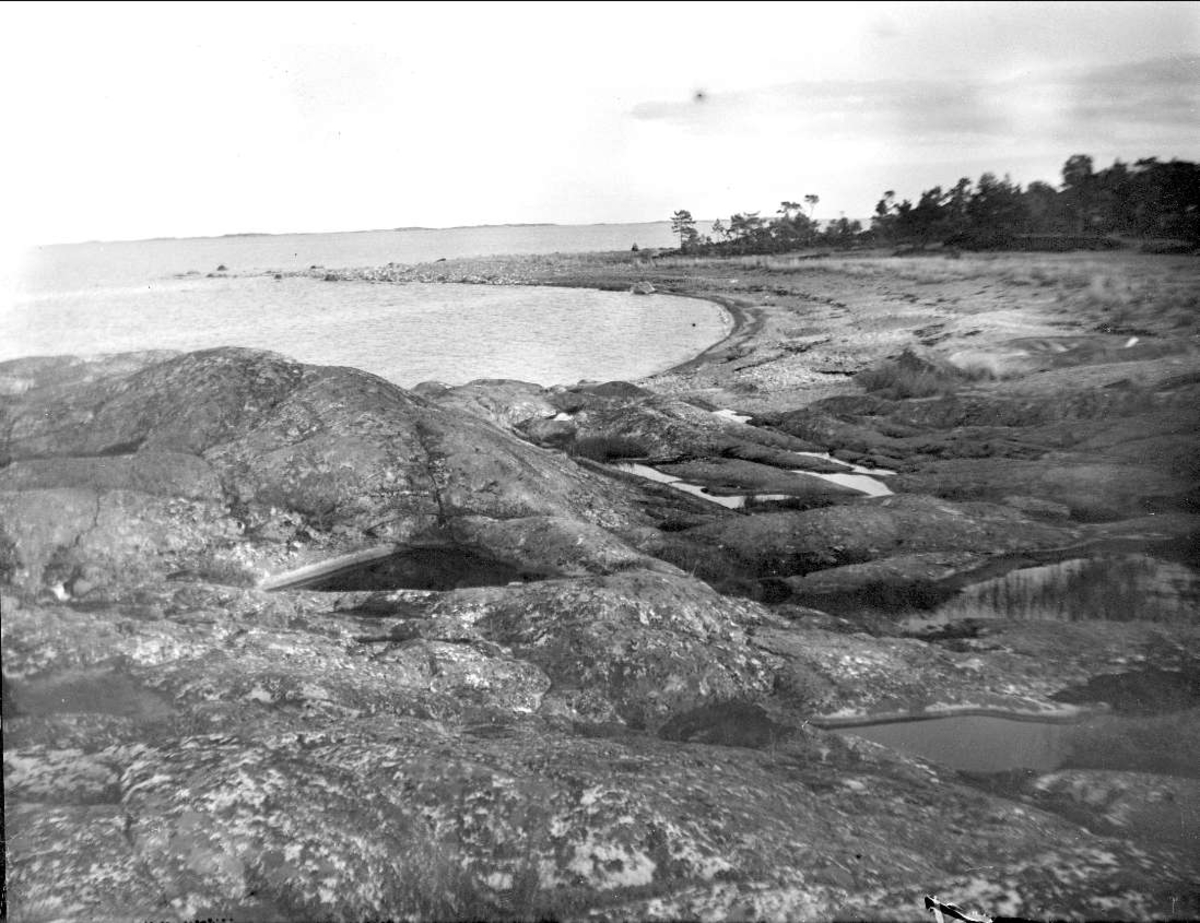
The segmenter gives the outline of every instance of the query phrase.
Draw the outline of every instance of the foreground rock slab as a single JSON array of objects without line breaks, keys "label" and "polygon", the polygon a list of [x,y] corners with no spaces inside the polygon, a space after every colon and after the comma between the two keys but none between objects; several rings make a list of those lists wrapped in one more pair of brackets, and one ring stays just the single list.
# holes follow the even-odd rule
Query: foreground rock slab
[{"label": "foreground rock slab", "polygon": [[[400,644],[384,655],[349,634],[360,629],[346,607],[335,613],[315,594],[266,597],[251,591],[180,589],[159,613],[17,607],[5,629],[6,665],[18,689],[16,713],[5,733],[11,902],[32,918],[128,919],[130,912],[182,919],[528,918],[599,919],[753,916],[774,919],[917,914],[915,901],[924,892],[968,894],[982,907],[1019,909],[1024,916],[1153,916],[1188,889],[1188,871],[1167,857],[1084,831],[1065,818],[980,792],[927,764],[900,759],[884,750],[734,710],[741,736],[714,735],[722,709],[693,710],[664,737],[564,723],[548,674],[510,647],[481,639]],[[480,610],[460,593],[437,597],[432,619],[468,623]],[[474,625],[495,637],[494,615],[486,611]],[[767,731],[756,737],[744,732],[755,721]]]},{"label": "foreground rock slab", "polygon": [[[1094,681],[1145,661],[1190,677],[1198,638],[1177,622],[1088,625],[993,621],[947,640],[890,637],[797,602],[851,596],[866,584],[954,581],[1001,554],[1052,552],[1097,534],[1032,496],[1024,505],[920,493],[869,500],[833,493],[820,508],[738,514],[617,475],[517,436],[530,420],[570,415],[564,437],[645,438],[652,455],[767,477],[811,444],[623,385],[546,392],[518,383],[409,392],[355,370],[314,368],[265,352],[217,350],[185,355],[18,361],[1,365],[0,547],[9,897],[14,919],[599,919],[921,918],[927,892],[993,915],[1126,919],[1200,913],[1189,853],[1146,834],[1159,799],[1189,796],[1190,776],[1165,786],[1087,764],[1009,788],[818,727],[824,720],[975,707],[1057,714],[1088,708]],[[382,548],[369,573],[333,573],[327,581],[266,593],[263,579]],[[1154,717],[1147,747],[1169,740],[1187,765],[1200,750],[1189,710]],[[716,590],[748,575],[792,594],[774,607]],[[1111,823],[1076,808],[1098,792],[1112,801]]]}]

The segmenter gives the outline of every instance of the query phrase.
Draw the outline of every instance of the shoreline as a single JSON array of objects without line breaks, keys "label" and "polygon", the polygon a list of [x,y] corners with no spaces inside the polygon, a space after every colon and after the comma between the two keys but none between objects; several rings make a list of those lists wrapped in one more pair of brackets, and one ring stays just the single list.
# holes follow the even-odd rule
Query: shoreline
[{"label": "shoreline", "polygon": [[809,719],[809,724],[823,730],[837,730],[898,724],[917,723],[964,717],[986,717],[1025,723],[1065,725],[1081,724],[1093,718],[1110,715],[1112,710],[1101,708],[1085,708],[1069,705],[1058,707],[1052,710],[1038,711],[967,705],[962,706],[949,705],[920,711],[891,711],[872,714],[868,712],[851,715],[819,715]]},{"label": "shoreline", "polygon": [[[312,277],[326,281],[362,281],[377,284],[452,284],[581,289],[609,292],[629,292],[634,284],[650,281],[660,267],[653,261],[630,263],[624,253],[619,254],[620,261],[591,262],[613,255],[601,252],[520,256],[458,258],[439,263],[424,263],[405,266],[308,270],[289,274]],[[725,351],[738,347],[749,350],[759,345],[755,338],[765,329],[768,312],[766,307],[752,303],[749,299],[694,285],[689,273],[685,270],[669,282],[652,282],[657,295],[692,299],[716,304],[729,318],[730,328],[726,334],[690,358],[630,380],[640,384],[663,376],[693,373],[708,365]],[[571,386],[566,382],[545,387]]]},{"label": "shoreline", "polygon": [[[455,380],[459,386],[481,379],[507,378],[526,381],[544,388],[572,387],[583,381],[625,380],[633,383],[693,367],[743,334],[747,326],[745,310],[728,298],[660,290],[656,294],[665,301],[642,304],[643,296],[630,295],[625,288],[599,279],[567,285],[550,283],[507,281],[497,285],[507,289],[526,287],[539,289],[546,317],[561,328],[562,347],[546,354],[546,360],[523,369],[517,356],[496,373],[471,362],[452,371],[465,371],[469,377]],[[182,352],[232,347],[273,351],[302,362],[353,367],[383,376],[397,386],[410,391],[422,382],[387,373],[367,350],[355,355],[315,355],[310,343],[286,342],[287,332],[271,338],[248,338],[240,332],[224,330],[219,340],[161,347],[154,343],[170,342],[175,329],[188,330],[194,318],[181,320],[179,328],[165,328],[142,345],[135,342],[117,344],[100,342],[56,343],[26,342],[25,349],[0,357],[0,362],[18,362],[62,356],[96,358],[133,353]],[[579,348],[578,324],[590,321],[595,339],[608,339],[603,305],[571,304],[573,298],[617,298],[619,309],[647,329],[639,338],[616,332],[619,351],[598,358],[593,350]],[[344,295],[307,271],[291,277],[323,294],[314,310],[331,317],[336,326],[354,322],[336,318]],[[440,282],[370,281],[366,284],[407,286],[420,299],[423,288],[433,300],[439,297],[434,285],[475,289],[475,297],[488,299],[479,282],[451,279]],[[230,276],[252,283],[278,275],[270,272],[253,272]],[[534,319],[510,329],[526,335],[537,332]],[[577,292],[577,296],[553,293],[559,288]],[[450,368],[429,377],[443,381]],[[195,304],[186,301],[183,310],[194,313]],[[674,299],[705,302],[707,308]],[[342,269],[350,282],[363,282]],[[436,356],[440,350],[431,347],[428,351]],[[446,348],[454,348],[453,335]],[[508,297],[497,291],[497,299]]]},{"label": "shoreline", "polygon": [[646,382],[663,375],[685,374],[699,369],[717,357],[720,353],[753,337],[762,330],[766,319],[762,309],[732,297],[719,295],[689,292],[663,292],[676,297],[688,298],[713,303],[722,309],[730,317],[730,329],[726,335],[690,359],[638,379],[637,382]]}]

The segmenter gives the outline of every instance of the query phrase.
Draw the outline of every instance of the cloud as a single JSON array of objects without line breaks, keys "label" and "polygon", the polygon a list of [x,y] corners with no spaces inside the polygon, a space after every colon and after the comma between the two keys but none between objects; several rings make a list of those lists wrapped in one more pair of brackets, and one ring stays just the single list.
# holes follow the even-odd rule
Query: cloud
[{"label": "cloud", "polygon": [[958,136],[991,134],[1005,130],[1004,116],[988,105],[980,86],[968,83],[951,83],[917,80],[887,81],[842,80],[797,82],[758,91],[707,94],[703,101],[651,102],[638,105],[631,111],[634,119],[665,122],[701,133],[731,131],[756,134],[769,125],[779,134],[815,136],[828,140],[845,140],[864,136],[919,139],[952,133]]},{"label": "cloud", "polygon": [[868,31],[870,35],[876,38],[885,40],[897,38],[902,35],[902,31],[891,18],[885,16],[873,22],[868,27]]},{"label": "cloud", "polygon": [[1160,139],[1182,139],[1192,132],[1200,114],[1200,56],[1174,56],[1146,61],[1065,69],[1038,69],[996,78],[978,75],[935,79],[802,81],[753,90],[707,94],[703,100],[646,101],[630,110],[633,119],[665,123],[702,134],[737,131],[760,134],[769,129],[785,137],[796,132],[831,140],[860,139],[911,144],[1010,144],[1018,140],[1093,142],[1120,138],[1153,149]]},{"label": "cloud", "polygon": [[1065,74],[1062,79],[1049,81],[1040,89],[1057,94],[1066,125],[1083,126],[1102,124],[1171,127],[1193,131],[1200,118],[1200,56],[1178,56],[1135,64],[1120,64]]}]

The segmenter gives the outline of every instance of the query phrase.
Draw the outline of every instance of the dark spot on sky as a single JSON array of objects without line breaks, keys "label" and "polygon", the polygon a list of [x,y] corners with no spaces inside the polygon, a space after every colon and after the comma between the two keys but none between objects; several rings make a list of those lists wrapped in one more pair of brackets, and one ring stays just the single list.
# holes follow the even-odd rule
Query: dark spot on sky
[{"label": "dark spot on sky", "polygon": [[703,90],[696,90],[693,97],[694,102],[698,103],[702,103],[706,101],[707,97],[707,93]]}]

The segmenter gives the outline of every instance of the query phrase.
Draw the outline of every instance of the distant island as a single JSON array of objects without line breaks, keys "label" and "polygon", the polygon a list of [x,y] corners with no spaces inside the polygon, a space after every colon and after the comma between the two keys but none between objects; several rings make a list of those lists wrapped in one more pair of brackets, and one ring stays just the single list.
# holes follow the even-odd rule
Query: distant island
[{"label": "distant island", "polygon": [[545,222],[535,223],[528,223],[515,222],[511,223],[463,225],[440,227],[416,226],[406,226],[393,228],[394,231],[421,231],[454,230],[493,228],[536,227],[559,227],[558,223]]}]

